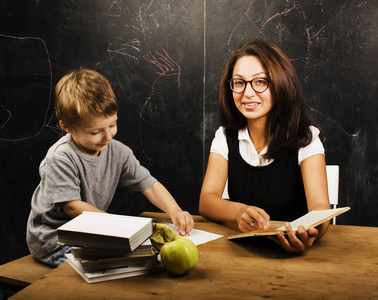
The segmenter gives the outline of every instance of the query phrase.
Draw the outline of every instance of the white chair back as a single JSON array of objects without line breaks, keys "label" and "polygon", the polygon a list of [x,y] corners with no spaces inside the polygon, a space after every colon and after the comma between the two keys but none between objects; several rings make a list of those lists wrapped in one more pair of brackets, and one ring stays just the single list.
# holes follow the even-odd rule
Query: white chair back
[{"label": "white chair back", "polygon": [[[336,208],[338,204],[339,192],[339,166],[337,165],[328,165],[326,166],[327,176],[328,192],[330,204],[332,208]],[[334,218],[333,217],[332,224],[336,224],[336,218]]]}]

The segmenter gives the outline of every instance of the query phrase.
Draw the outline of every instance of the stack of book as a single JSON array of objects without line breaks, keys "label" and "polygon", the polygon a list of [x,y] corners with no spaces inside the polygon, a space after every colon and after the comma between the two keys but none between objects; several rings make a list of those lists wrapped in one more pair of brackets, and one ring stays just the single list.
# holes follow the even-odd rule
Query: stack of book
[{"label": "stack of book", "polygon": [[67,261],[88,283],[93,283],[120,278],[140,275],[164,270],[164,267],[158,259],[158,255],[151,245],[149,238],[153,232],[153,224],[151,218],[138,217],[90,212],[85,212],[58,228],[58,240],[59,244],[72,246],[72,252],[66,255]]}]

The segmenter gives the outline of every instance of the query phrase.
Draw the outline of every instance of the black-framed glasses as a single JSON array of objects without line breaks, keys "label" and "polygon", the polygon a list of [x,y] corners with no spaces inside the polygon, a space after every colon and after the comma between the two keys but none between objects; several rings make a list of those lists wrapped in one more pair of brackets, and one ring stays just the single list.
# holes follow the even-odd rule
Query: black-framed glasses
[{"label": "black-framed glasses", "polygon": [[246,89],[247,83],[250,83],[252,88],[255,92],[260,93],[264,92],[268,89],[270,81],[271,80],[269,80],[265,78],[254,78],[253,80],[247,81],[243,79],[238,78],[234,78],[229,80],[231,90],[236,93],[242,93]]}]

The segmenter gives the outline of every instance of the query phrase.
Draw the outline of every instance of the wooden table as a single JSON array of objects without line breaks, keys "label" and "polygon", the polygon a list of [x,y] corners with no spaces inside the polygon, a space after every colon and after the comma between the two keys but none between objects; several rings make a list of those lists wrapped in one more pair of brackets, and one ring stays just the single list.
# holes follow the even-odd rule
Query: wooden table
[{"label": "wooden table", "polygon": [[2,265],[0,267],[0,300],[5,299],[10,296],[21,290],[35,281],[39,279],[46,274],[52,270],[53,268],[36,260],[32,255],[29,255]]},{"label": "wooden table", "polygon": [[[224,237],[198,246],[200,257],[198,266],[186,275],[177,277],[164,272],[92,284],[88,284],[66,263],[55,269],[11,298],[12,300],[19,299],[234,299],[249,298],[310,299],[378,299],[378,228],[366,227],[331,225],[326,235],[302,255],[289,254],[267,239],[251,238],[240,241],[229,241],[226,236],[238,232],[234,224],[228,224],[211,222],[199,216],[195,216],[195,228],[224,235]],[[152,216],[164,221],[169,221],[164,214],[148,213],[144,216]]]}]

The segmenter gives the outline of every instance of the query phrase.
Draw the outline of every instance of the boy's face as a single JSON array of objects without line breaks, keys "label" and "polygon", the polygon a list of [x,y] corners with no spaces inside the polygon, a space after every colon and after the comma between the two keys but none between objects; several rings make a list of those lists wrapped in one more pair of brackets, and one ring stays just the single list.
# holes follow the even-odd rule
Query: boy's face
[{"label": "boy's face", "polygon": [[69,130],[63,129],[70,133],[71,133],[73,140],[79,149],[84,153],[88,155],[94,156],[98,156],[101,151],[105,149],[117,132],[117,113],[109,117],[96,117],[84,122],[83,122],[82,126]]}]

